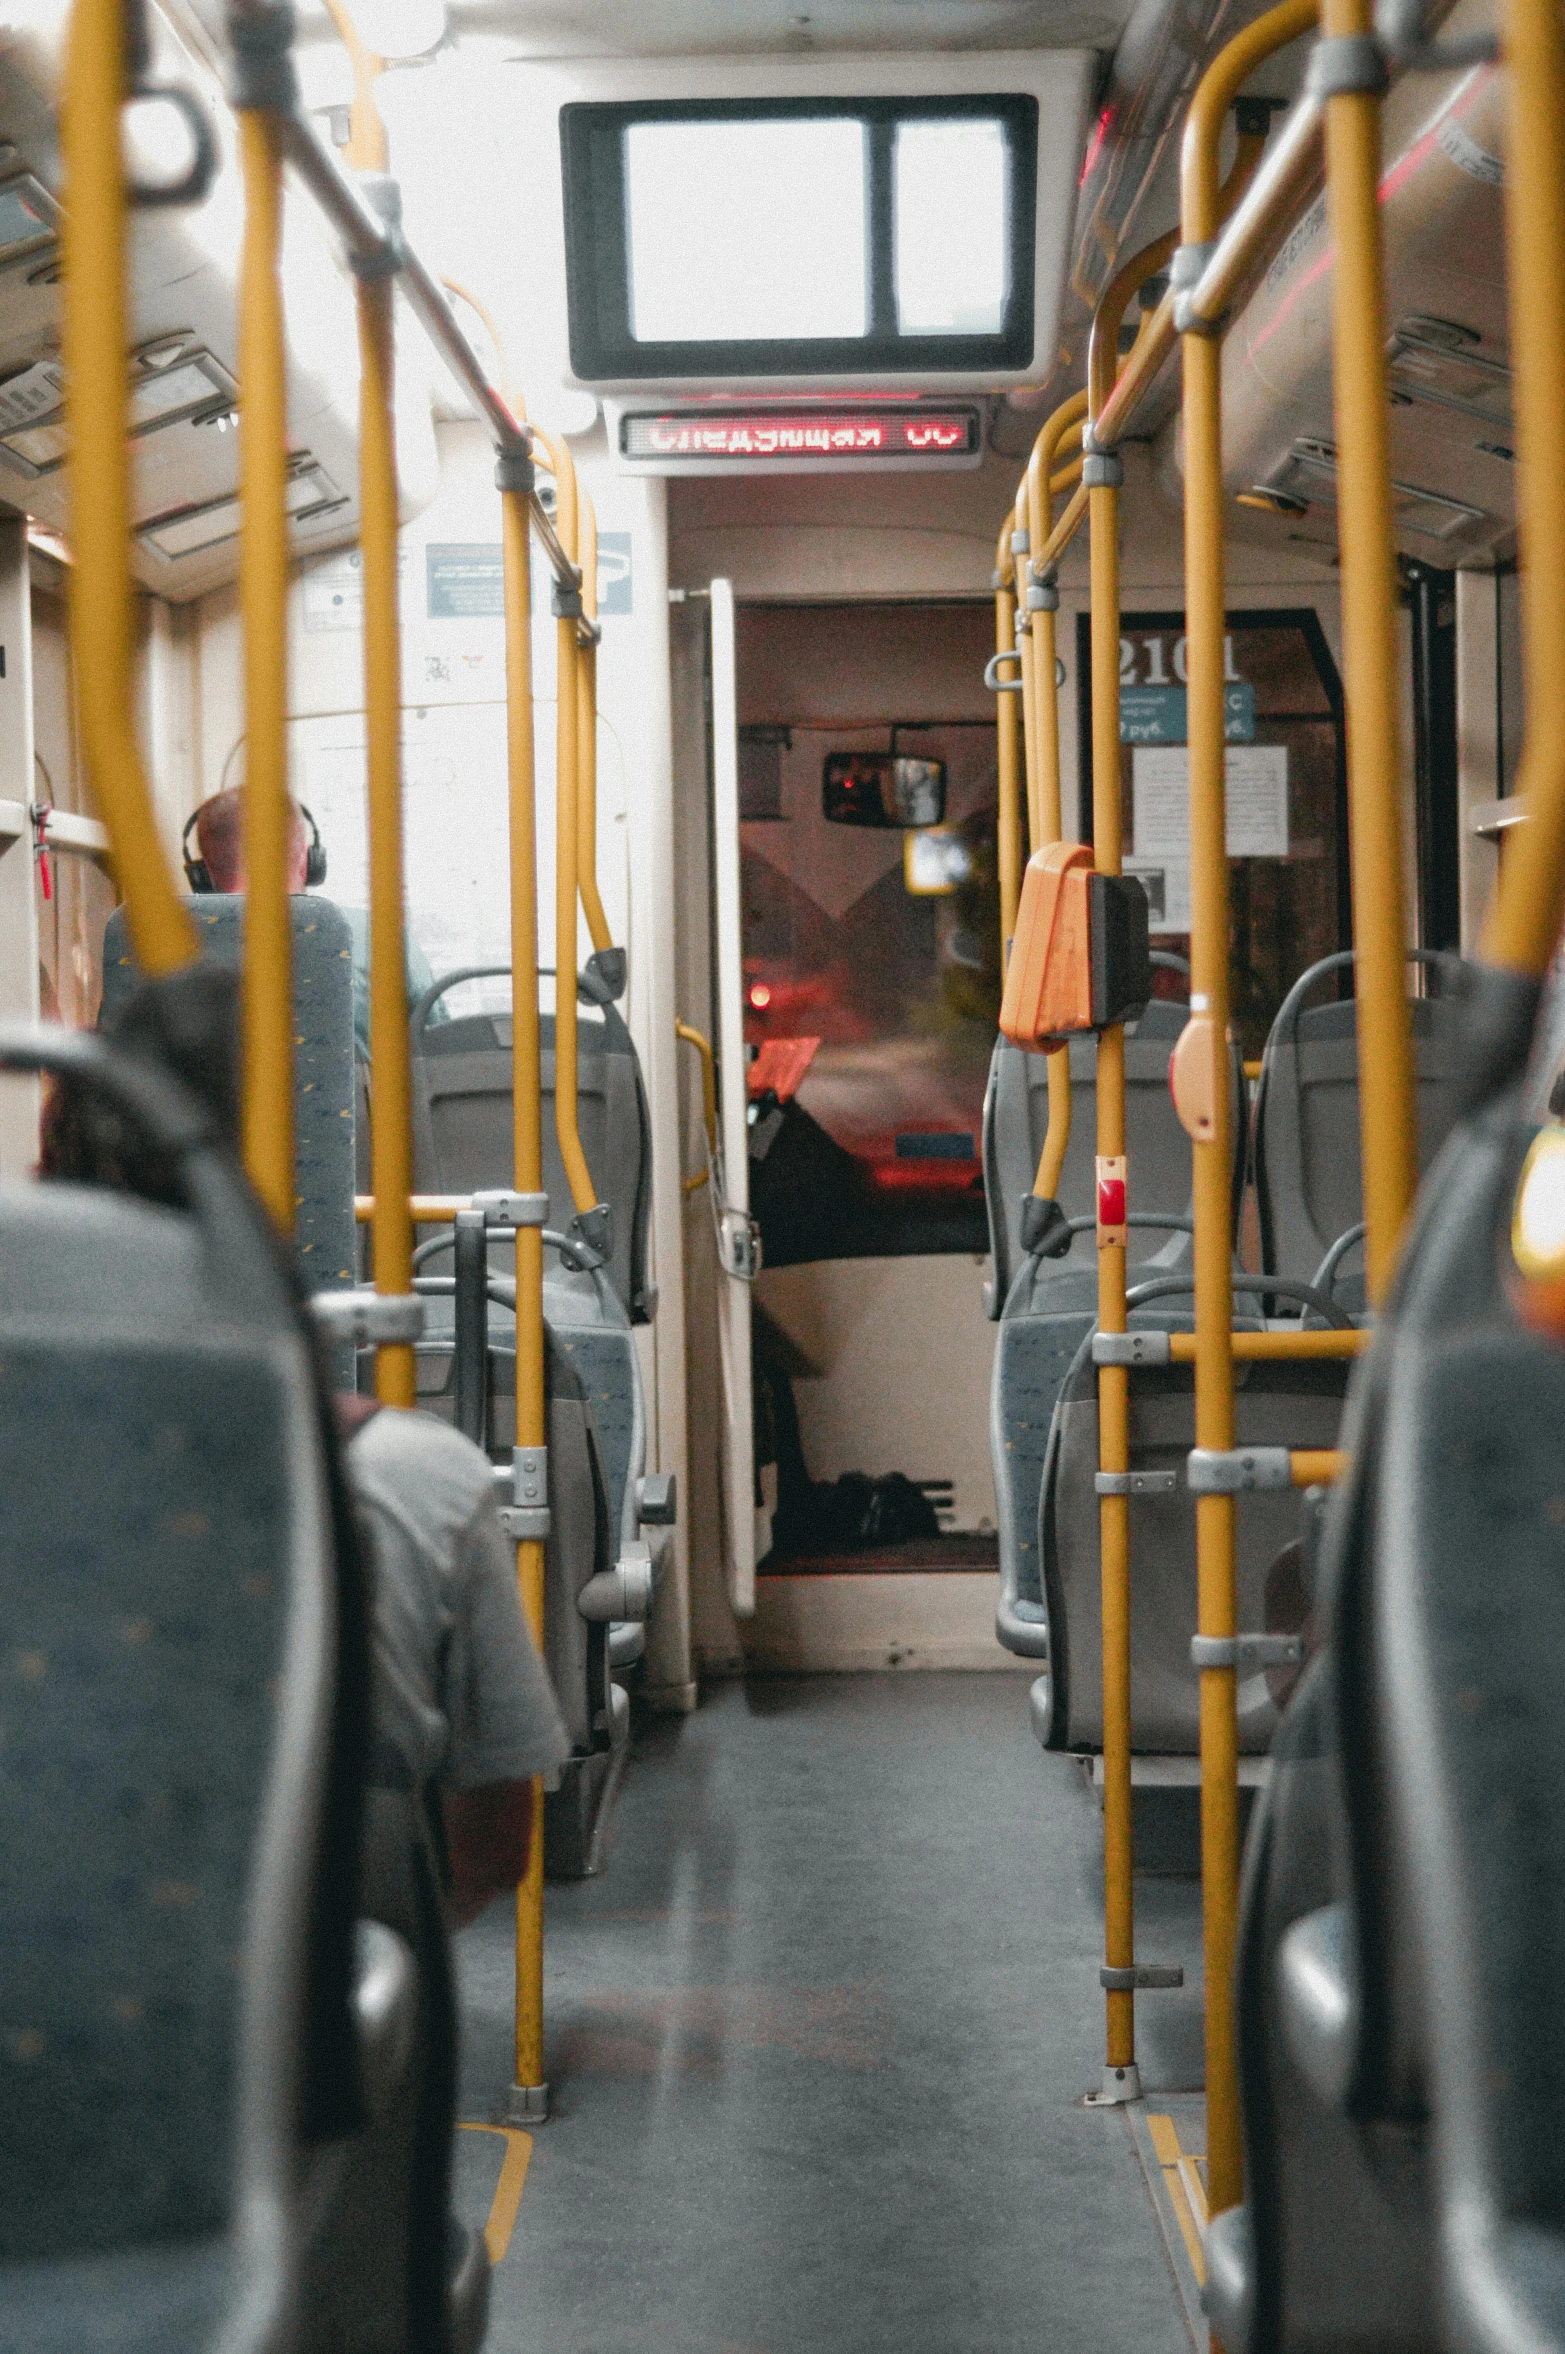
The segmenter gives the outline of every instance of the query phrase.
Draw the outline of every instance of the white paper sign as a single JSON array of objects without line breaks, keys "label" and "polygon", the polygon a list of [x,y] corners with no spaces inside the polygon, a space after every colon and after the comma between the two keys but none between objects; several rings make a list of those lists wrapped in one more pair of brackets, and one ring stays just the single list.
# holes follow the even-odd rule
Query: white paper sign
[{"label": "white paper sign", "polygon": [[[1234,745],[1225,749],[1227,854],[1231,857],[1283,858],[1288,855],[1288,756],[1286,746]],[[1133,749],[1133,843],[1137,861],[1185,861],[1189,859],[1189,786],[1188,747],[1138,746]]]},{"label": "white paper sign", "polygon": [[1190,872],[1188,859],[1151,860],[1128,856],[1123,862],[1123,872],[1140,880],[1148,900],[1150,935],[1187,935],[1190,928]]}]

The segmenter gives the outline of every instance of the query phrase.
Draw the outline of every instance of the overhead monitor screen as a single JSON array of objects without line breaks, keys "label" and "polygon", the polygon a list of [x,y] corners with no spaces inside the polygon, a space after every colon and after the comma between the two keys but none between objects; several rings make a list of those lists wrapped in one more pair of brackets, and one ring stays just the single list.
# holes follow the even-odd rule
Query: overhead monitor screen
[{"label": "overhead monitor screen", "polygon": [[1027,367],[1032,357],[1037,101],[1023,95],[932,100],[834,99],[567,105],[561,112],[572,367],[584,382],[937,372]]}]

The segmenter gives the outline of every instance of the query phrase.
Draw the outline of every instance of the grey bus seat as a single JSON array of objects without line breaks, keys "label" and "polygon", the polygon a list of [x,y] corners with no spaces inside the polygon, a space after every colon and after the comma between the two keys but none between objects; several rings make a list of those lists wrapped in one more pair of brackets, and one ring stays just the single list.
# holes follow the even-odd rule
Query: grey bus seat
[{"label": "grey bus seat", "polygon": [[[991,1320],[999,1320],[1026,1259],[1021,1240],[1022,1206],[1033,1188],[1048,1124],[1047,1055],[1023,1051],[1001,1036],[993,1051],[983,1113],[983,1164],[992,1271],[985,1302]],[[1191,1186],[1191,1145],[1175,1114],[1168,1086],[1169,1057],[1189,1015],[1186,1004],[1155,998],[1125,1031],[1126,1127],[1131,1203],[1137,1210],[1188,1209]],[[1085,1215],[1095,1207],[1096,1040],[1079,1037],[1069,1047],[1072,1099],[1071,1131],[1057,1197],[1067,1216]],[[1062,1259],[1045,1261],[1045,1270],[1091,1267],[1096,1255],[1093,1238],[1078,1236]],[[1175,1237],[1168,1231],[1138,1236],[1138,1256],[1154,1257]],[[1241,1080],[1236,1059],[1234,1073],[1235,1139],[1243,1135]],[[1236,1151],[1235,1213],[1244,1170],[1242,1151]],[[1188,1243],[1175,1245],[1175,1265],[1188,1255]]]},{"label": "grey bus seat", "polygon": [[[512,1025],[510,1014],[477,1014],[429,1026],[429,1017],[444,994],[467,980],[510,977],[508,967],[465,968],[444,977],[420,998],[412,1013],[414,1190],[451,1194],[510,1187],[514,1182]],[[652,1174],[650,1115],[636,1049],[621,1014],[594,972],[579,976],[578,1118],[583,1150],[601,1201],[613,1209],[610,1278],[632,1322],[650,1322],[655,1303],[646,1272]],[[550,1198],[552,1222],[563,1231],[572,1216],[571,1196],[557,1142],[553,1113],[555,1085],[554,1016],[542,1015],[544,1188]]]},{"label": "grey bus seat", "polygon": [[[333,1288],[356,1281],[357,1247],[352,1200],[355,1183],[355,1111],[351,933],[344,913],[329,900],[308,893],[291,898],[295,1040],[296,1231],[299,1272],[310,1288]],[[201,895],[188,908],[202,938],[204,953],[234,966],[241,962],[244,900],[241,895]],[[114,911],[105,933],[103,1019],[108,1027],[138,980],[124,909]]]},{"label": "grey bus seat", "polygon": [[[1557,1510],[1565,1388],[1561,1350],[1520,1325],[1500,1275],[1521,1158],[1531,1132],[1512,1094],[1458,1128],[1419,1202],[1396,1288],[1350,1399],[1351,1474],[1333,1499],[1321,1577],[1328,1645],[1313,1667],[1315,1803],[1286,1810],[1269,1794],[1266,1845],[1247,1857],[1238,1984],[1247,2199],[1226,2272],[1245,2338],[1223,2334],[1236,2354],[1389,2346],[1395,2354],[1501,2354],[1565,2345],[1565,2233],[1560,2223],[1557,2098],[1565,2057],[1556,1999],[1565,1767],[1557,1697],[1565,1666],[1556,1610],[1565,1546]],[[1333,2246],[1332,2280],[1320,2280],[1314,2253]]]},{"label": "grey bus seat", "polygon": [[[1354,951],[1344,951],[1322,959],[1300,976],[1282,1003],[1266,1043],[1254,1111],[1254,1167],[1264,1269],[1308,1278],[1334,1243],[1363,1219],[1356,1005],[1352,999],[1308,1007],[1305,999],[1325,978],[1354,964]],[[1462,1077],[1465,1002],[1457,983],[1466,968],[1454,954],[1415,950],[1408,957],[1440,975],[1442,993],[1410,1000],[1420,1171],[1428,1167],[1455,1121]],[[1347,1277],[1343,1296],[1362,1305],[1362,1278]]]},{"label": "grey bus seat", "polygon": [[304,2226],[299,2188],[313,2151],[359,2125],[353,1935],[357,1797],[366,1741],[367,1655],[363,1594],[310,1350],[265,1223],[192,1098],[146,1067],[73,1033],[5,1033],[5,1067],[70,1071],[176,1156],[189,1210],[59,1182],[0,1193],[0,1480],[0,1578],[7,1596],[6,1740],[0,1754],[0,1972],[6,2024],[0,2047],[0,2344],[11,2354],[171,2354],[223,2344],[292,2348]]},{"label": "grey bus seat", "polygon": [[[1197,1626],[1196,1501],[1186,1482],[1186,1463],[1195,1440],[1193,1367],[1135,1367],[1130,1383],[1130,1470],[1171,1475],[1168,1488],[1131,1497],[1132,1746],[1160,1754],[1193,1754],[1199,1750],[1199,1681],[1189,1651]],[[1036,1584],[1020,1595],[1042,1637],[1037,1655],[1049,1663],[1032,1702],[1035,1727],[1048,1746],[1095,1751],[1102,1743],[1102,1667],[1098,1396],[1088,1329],[1061,1388],[1052,1422],[1039,1499]],[[1342,1362],[1247,1363],[1236,1367],[1236,1445],[1330,1448],[1337,1444],[1346,1374]],[[1299,1530],[1300,1497],[1284,1491],[1244,1495],[1236,1513],[1239,1626],[1246,1632],[1296,1632],[1294,1626],[1268,1623],[1268,1570]],[[1266,1750],[1279,1720],[1265,1673],[1242,1677],[1238,1693],[1240,1747],[1249,1755]],[[1189,1330],[1189,1311],[1172,1311],[1169,1299],[1190,1287],[1184,1278],[1145,1282],[1146,1304],[1134,1306],[1132,1329]],[[1237,1277],[1236,1288],[1254,1289],[1259,1279]],[[1241,1313],[1235,1326],[1255,1328]]]},{"label": "grey bus seat", "polygon": [[[1068,1253],[1056,1258],[1029,1256],[1020,1249],[1020,1205],[1033,1184],[1047,1120],[1046,1057],[1025,1054],[1002,1040],[996,1048],[986,1106],[985,1169],[997,1287],[1006,1273],[990,1398],[990,1442],[996,1489],[1002,1597],[996,1623],[1000,1642],[1024,1657],[1046,1657],[1037,1572],[1038,1501],[1056,1397],[1097,1312],[1095,1222],[1096,1048],[1088,1038],[1071,1043],[1072,1128],[1059,1191],[1060,1205],[1076,1227]],[[1169,1056],[1187,1018],[1186,1006],[1154,999],[1126,1040],[1126,1126],[1130,1176],[1130,1281],[1177,1272],[1191,1264],[1191,1144],[1174,1112],[1167,1079]],[[1231,1081],[1236,1219],[1245,1163],[1241,1071],[1235,1055]]]}]

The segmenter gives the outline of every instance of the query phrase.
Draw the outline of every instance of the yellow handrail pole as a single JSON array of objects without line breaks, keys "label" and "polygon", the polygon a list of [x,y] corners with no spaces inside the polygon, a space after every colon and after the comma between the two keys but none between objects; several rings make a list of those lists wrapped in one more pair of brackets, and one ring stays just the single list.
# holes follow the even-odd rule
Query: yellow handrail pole
[{"label": "yellow handrail pole", "polygon": [[[1105,1968],[1115,1973],[1134,1971],[1130,1677],[1129,1498],[1121,1493],[1100,1497],[1104,1804]],[[1117,876],[1122,864],[1119,692],[1119,546],[1117,462],[1094,457],[1084,476],[1088,504],[1091,647],[1090,679],[1094,854],[1097,871]],[[1098,1035],[1096,1096],[1097,1178],[1125,1177],[1124,1023],[1116,1023]],[[1106,1991],[1105,2097],[1136,2098],[1134,1996],[1128,1981]],[[1100,1470],[1121,1475],[1129,1469],[1129,1388],[1127,1368],[1103,1365],[1098,1372]],[[1099,1228],[1097,1326],[1105,1334],[1126,1330],[1124,1241],[1106,1241]]]},{"label": "yellow handrail pole", "polygon": [[1506,189],[1511,351],[1518,457],[1521,616],[1526,721],[1518,785],[1530,821],[1512,830],[1481,948],[1486,962],[1530,982],[1541,982],[1558,944],[1565,882],[1565,573],[1565,460],[1558,435],[1559,386],[1565,381],[1565,190],[1560,125],[1565,122],[1565,39],[1550,0],[1511,0],[1503,18],[1508,80],[1509,133]]},{"label": "yellow handrail pole", "polygon": [[62,345],[69,421],[67,475],[74,563],[69,574],[70,619],[83,761],[89,788],[110,836],[137,963],[148,976],[170,972],[196,959],[199,942],[159,836],[150,791],[133,726],[132,611],[129,568],[130,504],[126,433],[125,352],[130,336],[126,283],[126,207],[119,117],[125,93],[124,26],[119,0],[75,0],[68,29],[60,133],[64,180]]},{"label": "yellow handrail pole", "polygon": [[[518,1194],[541,1194],[544,1188],[539,987],[536,774],[531,636],[530,528],[527,483],[506,480],[513,461],[499,461],[504,588],[511,913],[514,1183]],[[531,2114],[540,2114],[545,2102],[543,2044],[543,1787],[533,1781],[533,1831],[527,1871],[517,1889],[515,1953],[515,2081]],[[516,1445],[520,1450],[547,1446],[542,1231],[534,1225],[515,1230]],[[545,1637],[545,1545],[526,1538],[517,1545],[517,1577],[523,1608],[541,1655]]]},{"label": "yellow handrail pole", "polygon": [[[383,1294],[407,1296],[413,1289],[411,1077],[406,971],[402,808],[400,654],[397,554],[398,505],[393,414],[394,360],[391,281],[361,276],[357,290],[361,376],[360,423],[360,485],[370,904],[370,1049],[377,1103],[372,1132],[373,1238],[376,1289]],[[411,1343],[382,1343],[377,1351],[376,1393],[385,1404],[412,1407],[416,1402],[415,1358]]]},{"label": "yellow handrail pole", "polygon": [[[555,1114],[557,1139],[576,1212],[592,1210],[597,1198],[580,1139],[578,1117],[577,903],[578,899],[578,634],[574,612],[556,616],[556,779]],[[556,481],[555,530],[572,565],[578,562],[578,501],[574,463],[563,441],[534,425],[533,432],[546,453]],[[555,590],[555,603],[568,602]]]},{"label": "yellow handrail pole", "polygon": [[1025,476],[1014,501],[1002,539],[1001,570],[1010,574],[1014,612],[1014,638],[1022,684],[1025,795],[1028,853],[1036,850],[1040,843],[1040,814],[1041,764],[1044,756],[1037,698],[1038,671],[1032,623],[1026,600],[1027,559],[1019,544],[1028,537]]},{"label": "yellow handrail pole", "polygon": [[[1230,1003],[1225,768],[1224,643],[1225,596],[1220,390],[1221,346],[1217,335],[1192,331],[1183,336],[1187,673],[1191,868],[1191,1014],[1181,1058],[1199,1055],[1198,1122],[1193,1127],[1196,1443],[1223,1452],[1234,1445],[1231,1194],[1233,1144],[1227,1051]],[[1236,1673],[1231,1667],[1200,1672],[1201,1795],[1209,2189],[1214,2214],[1242,2198],[1243,2180],[1232,1992],[1239,1861]],[[1223,214],[1217,160],[1228,106],[1255,67],[1314,23],[1315,0],[1285,0],[1227,46],[1199,83],[1186,121],[1181,158],[1181,224],[1184,249],[1214,240]],[[1198,1632],[1229,1638],[1237,1633],[1233,1496],[1197,1497]]]},{"label": "yellow handrail pole", "polygon": [[[1001,942],[1001,970],[1003,975],[1016,922],[1022,857],[1018,726],[1014,682],[1001,682],[996,698],[997,754],[997,820]],[[1003,561],[1003,551],[998,551],[994,575],[996,656],[1005,658],[1005,666],[1020,674],[1015,634],[1016,602],[1013,577]],[[997,660],[996,675],[1003,665]]]},{"label": "yellow handrail pole", "polygon": [[[1325,131],[1327,217],[1336,254],[1333,293],[1334,406],[1338,459],[1338,517],[1359,1056],[1366,1280],[1371,1307],[1386,1297],[1417,1180],[1416,1133],[1406,984],[1399,760],[1395,550],[1392,537],[1386,335],[1379,199],[1381,99],[1376,92],[1354,88],[1327,99]],[[1361,40],[1372,31],[1371,0],[1321,0],[1322,41]]]},{"label": "yellow handrail pole", "polygon": [[325,0],[336,31],[348,53],[353,80],[346,162],[355,171],[384,175],[390,166],[386,133],[375,95],[375,84],[385,67],[385,60],[365,44],[343,0]]},{"label": "yellow handrail pole", "polygon": [[260,110],[244,109],[237,124],[246,200],[238,333],[241,497],[240,600],[243,623],[246,749],[244,828],[247,886],[244,916],[242,1140],[246,1171],[282,1234],[293,1233],[296,1195],[294,1117],[291,917],[288,890],[289,815],[286,742],[288,541],[286,512],[287,438],[285,331],[279,268],[281,240],[281,155],[274,121]]},{"label": "yellow handrail pole", "polygon": [[[578,716],[577,721],[578,778],[577,850],[579,894],[594,951],[607,951],[613,943],[597,882],[598,829],[597,822],[597,644],[591,638],[584,642],[578,632],[577,671]],[[597,523],[592,498],[578,488],[578,563],[582,574],[581,595],[584,616],[590,623],[597,620]]]},{"label": "yellow handrail pole", "polygon": [[[711,1042],[702,1032],[676,1017],[675,1030],[677,1038],[693,1047],[698,1055],[701,1071],[703,1118],[709,1161],[716,1156],[718,1141],[715,1059]],[[684,1181],[685,1193],[697,1192],[708,1180],[709,1170]]]},{"label": "yellow handrail pole", "polygon": [[[1036,807],[1033,849],[1061,839],[1062,824],[1057,665],[1057,586],[1050,580],[1053,602],[1040,600],[1028,614],[1032,632],[1034,675],[1034,718],[1038,741]],[[1052,527],[1052,498],[1057,485],[1053,470],[1060,448],[1072,438],[1079,440],[1086,409],[1086,392],[1082,390],[1061,403],[1046,421],[1035,441],[1024,480],[1030,549],[1037,551],[1047,543]],[[1036,1197],[1056,1199],[1070,1135],[1072,1115],[1069,1048],[1059,1047],[1047,1056],[1048,1124],[1033,1185]],[[1045,590],[1032,555],[1019,570],[1031,590]]]}]

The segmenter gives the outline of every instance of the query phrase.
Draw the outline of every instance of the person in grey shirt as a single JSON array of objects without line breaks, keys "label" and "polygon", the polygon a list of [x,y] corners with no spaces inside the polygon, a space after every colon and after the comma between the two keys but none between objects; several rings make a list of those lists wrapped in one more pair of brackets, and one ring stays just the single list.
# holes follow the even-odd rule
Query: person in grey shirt
[{"label": "person in grey shirt", "polygon": [[520,1607],[513,1546],[499,1526],[491,1463],[467,1438],[424,1413],[342,1402],[343,1420],[356,1423],[344,1457],[350,1488],[369,1539],[374,1584],[373,1715],[381,1757],[389,1751],[412,1789],[438,1795],[450,1875],[449,1902],[459,1926],[524,1875],[532,1831],[531,1784],[567,1759],[571,1745],[546,1673]]}]

